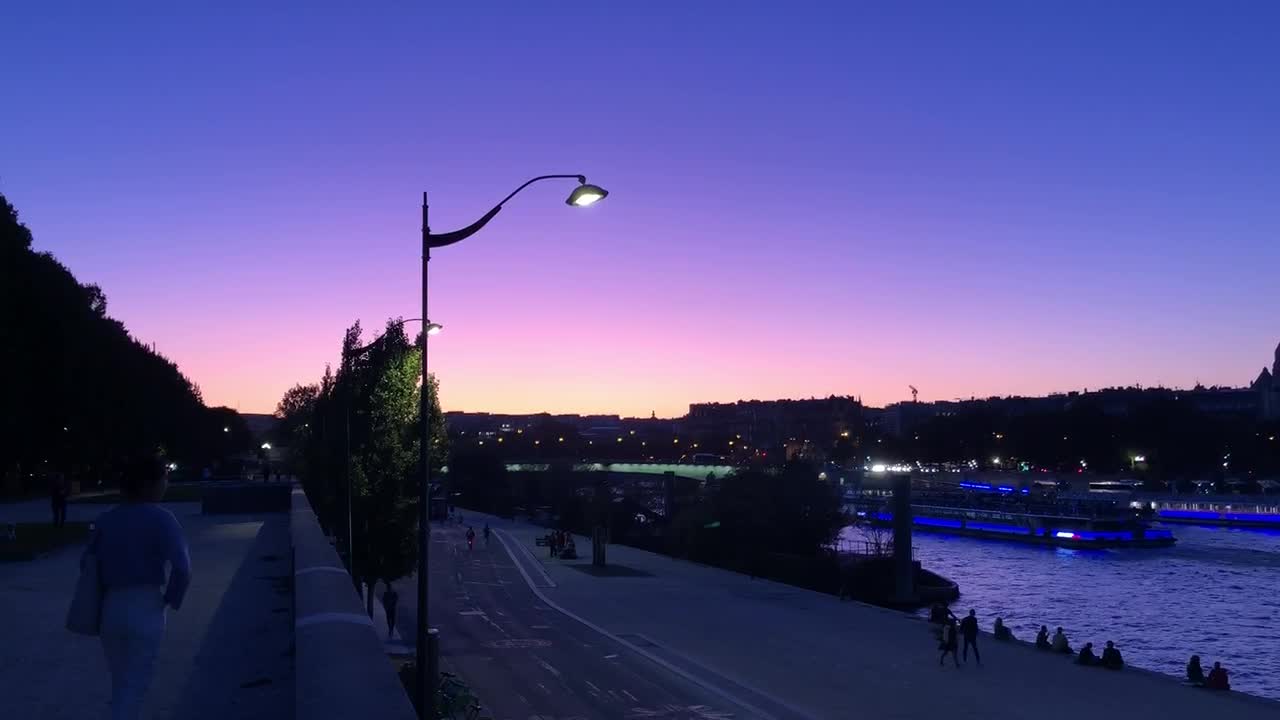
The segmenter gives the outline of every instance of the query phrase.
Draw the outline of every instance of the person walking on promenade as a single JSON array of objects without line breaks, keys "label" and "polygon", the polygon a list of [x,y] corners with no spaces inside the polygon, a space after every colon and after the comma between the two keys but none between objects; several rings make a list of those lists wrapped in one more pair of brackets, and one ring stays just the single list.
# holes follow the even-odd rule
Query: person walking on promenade
[{"label": "person walking on promenade", "polygon": [[[168,485],[161,465],[155,458],[143,458],[128,463],[120,483],[125,502],[98,517],[95,532],[81,560],[82,564],[92,559],[97,562],[103,591],[99,632],[112,682],[110,713],[111,720],[135,720],[140,717],[143,699],[154,673],[156,658],[165,628],[165,607],[179,610],[191,579],[189,550],[181,525],[171,512],[158,504]],[[170,567],[166,583],[166,563]]]},{"label": "person walking on promenade", "polygon": [[975,609],[970,609],[969,614],[960,622],[960,631],[963,638],[963,654],[966,664],[969,651],[971,647],[975,656],[975,660],[978,665],[981,665],[980,656],[977,643],[977,639],[979,631]]},{"label": "person walking on promenade", "polygon": [[939,665],[943,665],[946,655],[950,653],[957,669],[960,665],[957,652],[958,648],[957,635],[957,623],[952,619],[948,619],[942,642],[940,645],[941,654],[939,660]]},{"label": "person walking on promenade", "polygon": [[398,594],[394,589],[390,581],[386,581],[386,588],[381,599],[387,620],[388,630],[388,640],[391,639],[396,624],[398,601]]},{"label": "person walking on promenade", "polygon": [[473,528],[469,526],[465,535],[469,550],[473,550],[474,542],[476,535]]},{"label": "person walking on promenade", "polygon": [[488,548],[491,534],[491,530],[487,521],[483,529],[483,535],[485,542],[485,547]]},{"label": "person walking on promenade", "polygon": [[65,475],[60,472],[51,473],[49,486],[53,527],[60,528],[65,526],[68,499],[70,487]]}]

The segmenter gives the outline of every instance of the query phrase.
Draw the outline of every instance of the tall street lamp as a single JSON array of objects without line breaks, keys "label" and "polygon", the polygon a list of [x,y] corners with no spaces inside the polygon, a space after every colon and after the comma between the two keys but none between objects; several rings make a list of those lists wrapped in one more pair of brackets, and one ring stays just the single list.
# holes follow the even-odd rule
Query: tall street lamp
[{"label": "tall street lamp", "polygon": [[[419,557],[417,579],[416,683],[425,717],[434,717],[434,680],[438,674],[438,647],[428,647],[431,642],[428,629],[428,558],[430,535],[429,514],[431,474],[430,461],[430,405],[428,401],[428,371],[427,336],[431,334],[430,329],[422,335],[422,352],[420,408],[421,431],[420,461],[423,471],[419,500]],[[523,183],[474,223],[456,231],[440,234],[430,233],[427,193],[423,191],[422,214],[422,277],[421,281],[422,317],[428,319],[428,269],[431,249],[455,244],[473,235],[491,221],[503,208],[504,204],[529,185],[543,180],[562,179],[577,179],[578,185],[565,201],[573,207],[586,207],[605,198],[609,193],[599,186],[588,184],[584,175],[561,174],[537,176]]]}]

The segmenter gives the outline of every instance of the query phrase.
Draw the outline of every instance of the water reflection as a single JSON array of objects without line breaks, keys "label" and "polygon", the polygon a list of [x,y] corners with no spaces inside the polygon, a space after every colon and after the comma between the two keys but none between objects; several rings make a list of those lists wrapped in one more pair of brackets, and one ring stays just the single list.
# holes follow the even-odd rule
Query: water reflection
[{"label": "water reflection", "polygon": [[[1131,664],[1181,677],[1188,657],[1195,652],[1208,664],[1220,659],[1231,671],[1233,688],[1280,699],[1280,657],[1272,647],[1280,626],[1280,531],[1174,526],[1179,542],[1174,548],[1089,550],[1053,548],[916,532],[914,542],[919,560],[927,567],[959,583],[963,595],[956,605],[965,610],[974,607],[987,630],[999,615],[1021,640],[1032,640],[1039,625],[1063,626],[1077,648],[1089,640],[1097,647],[1113,639]],[[861,531],[847,527],[845,538],[862,540]]]}]

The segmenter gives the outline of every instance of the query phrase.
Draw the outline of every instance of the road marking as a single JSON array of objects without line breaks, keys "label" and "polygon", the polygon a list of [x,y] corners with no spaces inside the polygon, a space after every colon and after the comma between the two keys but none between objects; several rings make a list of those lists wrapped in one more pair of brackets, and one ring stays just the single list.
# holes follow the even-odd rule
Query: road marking
[{"label": "road marking", "polygon": [[634,702],[638,702],[638,698],[625,689],[624,688],[621,692]]},{"label": "road marking", "polygon": [[[553,666],[541,658],[535,656],[535,660],[545,669],[552,674],[558,679],[562,677],[561,673]],[[589,681],[587,684],[590,685]]]},{"label": "road marking", "polygon": [[461,612],[460,610],[459,615],[464,616],[482,616],[486,614],[484,610],[466,610]]},{"label": "road marking", "polygon": [[[516,562],[516,566],[534,594],[545,604],[555,610],[655,663],[682,678],[711,692],[759,717],[763,720],[777,720],[774,716],[760,709],[713,683],[697,676],[632,643],[625,640],[602,627],[572,612],[551,600],[534,582],[521,563]],[[515,556],[506,539],[507,532],[499,529],[496,533],[501,543],[514,560]],[[770,700],[802,716],[808,716],[770,696]]]},{"label": "road marking", "polygon": [[[552,580],[545,568],[522,543],[516,542],[516,545],[522,553],[536,568],[547,584],[546,587],[557,587],[556,583]],[[503,538],[499,536],[500,541],[511,557],[513,562],[524,577],[532,585],[530,577],[523,567],[523,563],[519,562],[514,553],[511,552],[510,547]]]},{"label": "road marking", "polygon": [[551,629],[551,626],[547,625],[532,625],[530,629],[541,630],[547,630]]},{"label": "road marking", "polygon": [[312,566],[296,570],[294,573],[295,577],[318,572],[330,572],[344,574],[348,574],[344,568],[328,566]]},{"label": "road marking", "polygon": [[724,713],[704,705],[684,706],[673,704],[667,704],[653,709],[640,707],[631,709],[631,714],[625,716],[628,720],[644,718],[700,718],[704,720],[730,720],[734,715]]},{"label": "road marking", "polygon": [[604,659],[614,659],[620,656],[617,655],[619,654],[610,654],[605,656],[604,655]]},{"label": "road marking", "polygon": [[537,682],[538,687],[542,689],[543,691],[549,695],[551,695],[551,692],[546,686],[539,682],[538,684]]},{"label": "road marking", "polygon": [[502,640],[497,640],[483,643],[484,646],[494,649],[527,649],[541,647],[548,647],[552,645],[550,641],[542,639],[531,639],[510,638]]},{"label": "road marking", "polygon": [[588,680],[584,680],[585,684],[596,694],[600,694],[601,692],[600,688]]}]

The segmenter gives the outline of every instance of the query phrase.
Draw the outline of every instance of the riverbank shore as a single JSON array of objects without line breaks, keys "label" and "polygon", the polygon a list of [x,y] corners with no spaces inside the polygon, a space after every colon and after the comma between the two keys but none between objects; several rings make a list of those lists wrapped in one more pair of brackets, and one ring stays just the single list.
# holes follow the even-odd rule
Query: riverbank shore
[{"label": "riverbank shore", "polygon": [[538,592],[567,613],[604,630],[705,684],[720,684],[728,693],[746,687],[797,717],[842,718],[871,714],[884,718],[956,717],[989,719],[1034,717],[1076,720],[1101,714],[1182,718],[1222,715],[1247,720],[1276,717],[1280,703],[1242,693],[1216,694],[1183,685],[1169,676],[1135,668],[1112,672],[1074,666],[1069,659],[1040,652],[1024,643],[996,643],[985,633],[980,640],[985,665],[939,666],[936,644],[926,622],[910,615],[852,602],[840,602],[834,597],[617,545],[608,546],[610,566],[604,573],[590,568],[588,538],[576,540],[586,559],[567,561],[552,558],[535,542],[544,528],[465,512],[469,524],[497,527]]}]

